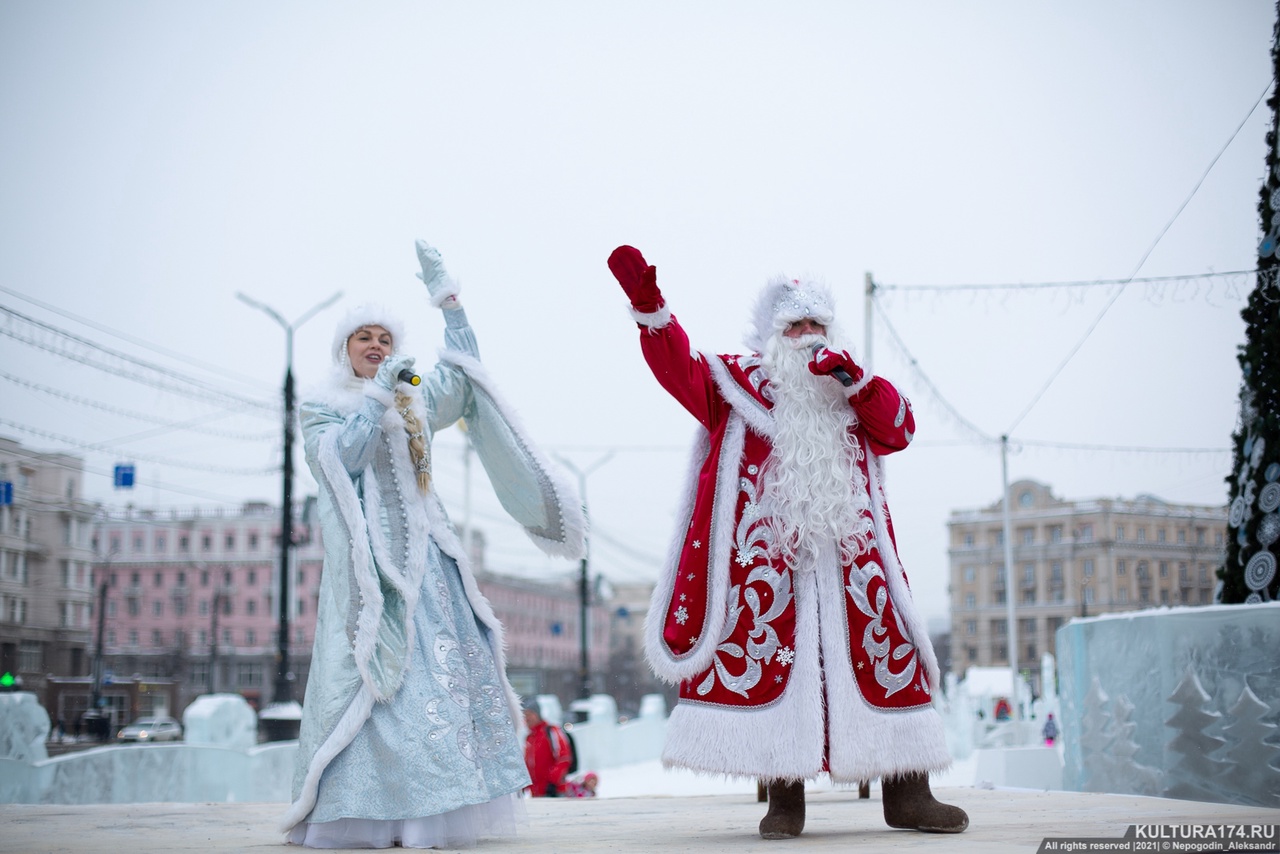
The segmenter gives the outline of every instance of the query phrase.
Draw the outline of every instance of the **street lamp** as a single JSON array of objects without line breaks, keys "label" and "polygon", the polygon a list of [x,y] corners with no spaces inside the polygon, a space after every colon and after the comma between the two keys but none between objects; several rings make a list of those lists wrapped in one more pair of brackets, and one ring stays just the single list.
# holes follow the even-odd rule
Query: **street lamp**
[{"label": "street lamp", "polygon": [[610,451],[585,469],[578,469],[574,464],[564,457],[557,455],[558,459],[577,476],[579,484],[579,494],[583,503],[584,519],[588,521],[587,530],[584,534],[584,552],[580,563],[579,600],[580,663],[579,670],[581,698],[587,699],[591,696],[588,657],[588,607],[589,585],[588,579],[589,569],[589,517],[586,493],[586,477],[613,457],[614,452]]},{"label": "street lamp", "polygon": [[292,484],[293,470],[292,459],[294,404],[294,390],[292,370],[293,332],[317,313],[337,301],[343,294],[339,291],[326,300],[312,307],[291,324],[272,308],[238,291],[236,296],[245,303],[266,313],[284,329],[286,334],[286,367],[283,392],[284,398],[283,429],[283,492],[281,514],[281,530],[278,653],[277,670],[274,691],[274,702],[283,703],[293,700],[289,661],[289,574],[292,543]]}]

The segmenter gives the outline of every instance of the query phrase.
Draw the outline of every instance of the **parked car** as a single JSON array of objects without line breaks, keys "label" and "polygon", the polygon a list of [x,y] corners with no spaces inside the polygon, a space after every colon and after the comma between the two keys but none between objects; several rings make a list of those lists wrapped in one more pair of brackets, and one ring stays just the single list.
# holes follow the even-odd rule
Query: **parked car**
[{"label": "parked car", "polygon": [[143,742],[176,741],[182,739],[182,727],[176,720],[170,717],[144,717],[136,720],[118,732],[117,739],[123,742]]}]

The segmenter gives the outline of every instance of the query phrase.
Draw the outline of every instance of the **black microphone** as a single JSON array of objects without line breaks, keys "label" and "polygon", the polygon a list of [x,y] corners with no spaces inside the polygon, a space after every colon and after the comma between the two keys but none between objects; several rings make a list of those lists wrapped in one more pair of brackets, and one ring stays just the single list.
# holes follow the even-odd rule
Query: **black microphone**
[{"label": "black microphone", "polygon": [[398,381],[410,384],[417,387],[421,382],[421,378],[410,369],[406,368],[400,371],[397,377]]},{"label": "black microphone", "polygon": [[[830,374],[841,382],[843,386],[848,387],[853,386],[853,379],[843,367],[836,367]],[[814,344],[811,351],[812,355],[816,358],[821,350],[825,349],[825,345],[820,342]]]}]

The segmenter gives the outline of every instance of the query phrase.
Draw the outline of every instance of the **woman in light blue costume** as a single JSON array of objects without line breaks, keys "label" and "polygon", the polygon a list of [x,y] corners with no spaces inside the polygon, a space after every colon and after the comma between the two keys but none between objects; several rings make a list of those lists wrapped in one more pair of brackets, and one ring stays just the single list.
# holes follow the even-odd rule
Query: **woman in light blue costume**
[{"label": "woman in light blue costume", "polygon": [[547,554],[575,558],[583,552],[584,520],[577,490],[531,444],[481,366],[476,341],[437,251],[419,240],[417,249],[432,304],[444,310],[446,348],[417,388],[408,381],[414,360],[402,353],[401,325],[386,310],[357,308],[339,326],[334,343],[335,370],[330,382],[300,407],[307,461],[319,485],[319,515],[325,553],[316,635],[304,705],[292,803],[281,825],[290,842],[315,847],[469,847],[481,836],[514,834],[520,792],[529,782],[517,733],[520,706],[505,676],[502,628],[475,580],[462,545],[430,483],[430,439],[437,432],[464,417],[471,440],[503,506]]}]

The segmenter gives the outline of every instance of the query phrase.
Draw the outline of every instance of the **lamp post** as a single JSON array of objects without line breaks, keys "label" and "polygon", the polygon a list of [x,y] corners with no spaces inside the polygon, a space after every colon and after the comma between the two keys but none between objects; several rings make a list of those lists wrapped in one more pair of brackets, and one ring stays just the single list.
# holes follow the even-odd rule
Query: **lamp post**
[{"label": "lamp post", "polygon": [[610,451],[585,469],[578,469],[574,464],[564,457],[557,455],[558,459],[578,477],[579,489],[584,511],[584,518],[588,521],[587,532],[584,536],[584,553],[580,563],[579,592],[579,615],[580,657],[579,672],[581,697],[586,700],[591,696],[588,651],[588,608],[589,586],[589,517],[586,493],[586,477],[613,457],[614,452]]},{"label": "lamp post", "polygon": [[284,401],[283,424],[283,488],[281,514],[279,614],[277,667],[273,698],[274,702],[283,703],[293,700],[289,656],[289,576],[292,545],[292,487],[293,467],[292,460],[294,408],[294,387],[292,371],[293,332],[317,313],[337,301],[343,294],[339,291],[326,300],[312,307],[291,324],[272,308],[238,291],[237,298],[249,305],[266,313],[284,329],[286,334],[286,367],[283,391]]}]

